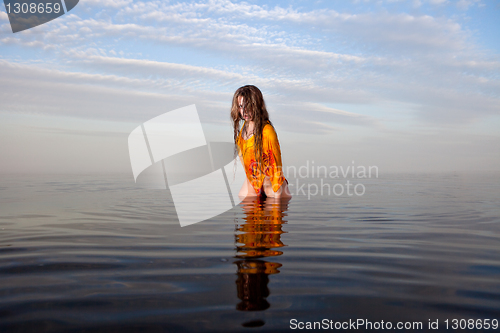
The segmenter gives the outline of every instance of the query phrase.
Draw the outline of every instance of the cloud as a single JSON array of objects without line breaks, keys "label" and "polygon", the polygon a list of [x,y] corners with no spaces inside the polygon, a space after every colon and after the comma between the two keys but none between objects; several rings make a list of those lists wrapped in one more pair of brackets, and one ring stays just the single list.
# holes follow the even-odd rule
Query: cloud
[{"label": "cloud", "polygon": [[479,0],[459,0],[456,4],[457,8],[461,9],[462,10],[466,10],[470,7],[476,4],[481,5],[481,1]]},{"label": "cloud", "polygon": [[[419,54],[431,52],[448,52],[464,49],[467,35],[455,21],[434,18],[430,16],[414,16],[406,14],[341,14],[332,10],[316,10],[305,12],[277,7],[272,9],[243,3],[234,4],[228,1],[211,1],[202,3],[184,3],[171,5],[157,2],[135,3],[120,9],[117,14],[118,20],[74,19],[66,19],[47,37],[56,43],[62,41],[65,35],[75,36],[69,43],[86,43],[97,38],[111,38],[148,40],[170,45],[179,45],[212,51],[231,57],[239,58],[250,53],[249,59],[266,62],[271,58],[280,59],[287,56],[287,63],[296,68],[314,69],[329,63],[337,63],[347,61],[358,63],[366,62],[365,57],[353,54],[344,54],[325,49],[332,48],[340,41],[356,42],[355,47],[362,51],[362,45],[376,46],[377,52],[383,54],[396,51],[400,54]],[[300,31],[291,34],[283,24],[292,24]],[[311,37],[319,31],[324,35],[315,39]],[[77,34],[84,27],[88,33],[82,35]]]},{"label": "cloud", "polygon": [[92,6],[100,8],[103,7],[120,8],[124,6],[128,5],[134,1],[132,0],[82,0],[80,4],[87,6]]},{"label": "cloud", "polygon": [[433,5],[442,5],[448,3],[448,1],[446,0],[429,0],[429,3]]},{"label": "cloud", "polygon": [[[227,122],[232,92],[239,84],[234,83],[230,91],[217,93],[184,84],[170,83],[164,86],[157,81],[113,75],[74,73],[45,69],[32,65],[19,65],[0,60],[0,98],[2,102],[2,111],[19,112],[33,112],[66,116],[124,121],[143,121],[170,110],[194,103],[198,105],[201,112],[200,116],[204,122],[211,123]],[[375,120],[354,113],[325,107],[319,104],[302,101],[290,105],[288,100],[278,95],[269,95],[268,101],[271,101],[277,117],[284,112],[298,119],[308,114],[308,118],[314,122],[328,121],[360,126],[373,126]],[[239,75],[200,67],[132,60],[97,57],[96,59],[106,63],[135,65],[137,70],[155,71],[159,68],[165,71],[165,75],[173,74],[183,78],[190,77],[194,80],[203,80],[207,78],[224,81]],[[282,125],[287,130],[295,127],[293,122],[284,121]],[[261,88],[266,91],[267,86],[263,79]],[[157,90],[156,94],[150,91]],[[284,83],[281,89],[285,89]],[[310,130],[315,126],[309,126]],[[276,93],[271,89],[271,93]]]},{"label": "cloud", "polygon": [[[132,76],[136,75],[145,76],[149,76],[153,74],[164,77],[181,77],[185,79],[195,77],[196,79],[217,80],[231,80],[229,81],[241,80],[249,77],[238,73],[233,73],[221,70],[210,68],[183,64],[162,62],[140,59],[131,59],[112,57],[107,57],[95,55],[91,55],[84,53],[67,53],[72,56],[73,61],[80,61],[85,64],[103,70],[111,72],[118,72]],[[255,79],[258,77],[254,76],[249,79]]]},{"label": "cloud", "polygon": [[[234,42],[238,44],[251,42],[264,43],[273,43],[273,36],[285,35],[276,26],[276,22],[292,23],[306,30],[322,28],[327,32],[333,32],[341,36],[375,44],[382,46],[392,46],[396,45],[404,50],[409,48],[413,51],[423,48],[424,53],[428,49],[462,49],[465,35],[458,24],[450,20],[435,18],[427,15],[417,16],[406,14],[372,13],[362,14],[344,14],[331,10],[315,10],[302,12],[289,8],[276,7],[269,9],[263,6],[252,5],[221,0],[192,4],[179,4],[158,6],[154,3],[123,9],[123,13],[132,13],[149,22],[154,21],[158,23],[175,23],[179,30],[186,28],[188,34],[196,36],[209,35],[213,38]],[[248,25],[249,20],[256,20],[254,26]],[[445,3],[440,0],[435,0],[440,3]]]},{"label": "cloud", "polygon": [[137,80],[120,77],[95,74],[70,73],[39,68],[33,65],[28,66],[11,64],[0,60],[0,97],[2,101],[2,111],[14,111],[19,112],[49,114],[88,118],[123,120],[131,120],[149,116],[153,116],[164,112],[164,106],[183,105],[184,101],[182,97],[136,91],[131,87],[138,86],[141,82]]},{"label": "cloud", "polygon": [[8,17],[7,13],[2,11],[0,11],[0,21],[7,21],[9,20]]},{"label": "cloud", "polygon": [[[467,31],[455,20],[427,15],[393,14],[386,12],[355,14],[341,13],[330,9],[304,10],[216,0],[190,3],[108,1],[102,5],[115,13],[113,17],[97,15],[86,19],[73,15],[60,20],[44,33],[28,33],[19,38],[7,37],[0,40],[3,44],[44,49],[53,53],[73,70],[64,77],[63,70],[51,73],[60,81],[81,83],[88,89],[103,85],[118,92],[132,90],[136,93],[150,93],[159,95],[182,96],[183,100],[195,99],[213,105],[223,104],[237,87],[250,82],[259,86],[271,100],[289,110],[290,103],[298,105],[294,116],[301,118],[299,110],[328,108],[333,104],[381,104],[392,101],[416,105],[409,111],[421,122],[466,123],[497,112],[500,62],[493,57],[489,58],[475,49]],[[192,65],[188,59],[168,62],[155,59],[140,59],[140,54],[124,56],[122,50],[130,41],[147,48],[150,42],[160,47],[177,48],[200,55]],[[357,118],[348,119],[371,127],[376,121]],[[205,54],[218,59],[218,65],[204,64]],[[338,47],[347,40],[352,47]],[[472,112],[473,104],[482,106]],[[92,1],[86,1],[91,6],[97,5]]]}]

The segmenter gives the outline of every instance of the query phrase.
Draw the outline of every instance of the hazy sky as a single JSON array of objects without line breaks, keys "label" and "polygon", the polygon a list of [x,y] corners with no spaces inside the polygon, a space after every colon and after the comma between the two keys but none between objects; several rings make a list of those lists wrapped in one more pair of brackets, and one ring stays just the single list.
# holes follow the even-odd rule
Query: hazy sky
[{"label": "hazy sky", "polygon": [[314,160],[316,165],[377,165],[381,173],[395,171],[473,171],[500,170],[500,4],[496,1],[477,0],[295,1],[228,1],[220,0],[189,2],[110,0],[82,0],[70,13],[43,25],[13,35],[4,7],[0,4],[0,172],[60,173],[101,172],[131,172],[127,143],[128,134],[142,123],[165,112],[196,103],[208,140],[231,141],[232,135],[229,120],[229,111],[232,94],[241,85],[254,84],[262,90],[281,144],[285,164],[299,166]]}]

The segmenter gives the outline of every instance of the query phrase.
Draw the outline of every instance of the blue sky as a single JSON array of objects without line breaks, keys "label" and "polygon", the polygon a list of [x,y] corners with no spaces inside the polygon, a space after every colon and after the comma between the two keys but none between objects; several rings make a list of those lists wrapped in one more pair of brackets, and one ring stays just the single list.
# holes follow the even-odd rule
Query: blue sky
[{"label": "blue sky", "polygon": [[310,160],[325,165],[377,165],[381,171],[482,171],[499,169],[500,119],[500,6],[497,1],[474,0],[348,1],[195,1],[189,2],[110,0],[82,0],[72,11],[57,20],[13,35],[3,6],[0,15],[0,161],[4,172],[130,172],[126,136],[139,124],[166,111],[196,103],[209,140],[228,141],[232,137],[228,116],[232,94],[240,85],[255,84],[262,90],[280,139],[285,163],[299,166]]}]

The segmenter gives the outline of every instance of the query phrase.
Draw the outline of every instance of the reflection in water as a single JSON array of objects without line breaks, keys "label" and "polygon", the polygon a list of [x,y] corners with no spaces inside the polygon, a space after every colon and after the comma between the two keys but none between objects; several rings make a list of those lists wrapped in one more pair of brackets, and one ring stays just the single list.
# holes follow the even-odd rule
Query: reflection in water
[{"label": "reflection in water", "polygon": [[[283,220],[287,210],[289,199],[259,198],[245,199],[242,203],[242,207],[245,214],[244,222],[237,225],[235,230],[236,258],[241,259],[234,262],[237,266],[237,295],[241,302],[235,307],[241,311],[258,311],[265,310],[271,306],[266,299],[270,293],[268,287],[269,275],[279,273],[280,263],[262,260],[258,258],[281,256],[283,252],[277,249],[285,246],[281,240],[282,228],[282,224],[287,222]],[[244,326],[249,324],[245,322]]]}]

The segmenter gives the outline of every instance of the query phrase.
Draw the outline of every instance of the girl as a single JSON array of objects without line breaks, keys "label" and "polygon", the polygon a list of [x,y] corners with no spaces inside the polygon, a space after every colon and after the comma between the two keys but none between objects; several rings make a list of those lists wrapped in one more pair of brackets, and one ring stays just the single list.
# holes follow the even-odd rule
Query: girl
[{"label": "girl", "polygon": [[[236,90],[232,100],[231,115],[234,131],[235,153],[238,153],[243,164],[247,177],[239,194],[240,197],[255,196],[265,196],[275,198],[292,198],[288,186],[288,182],[283,175],[280,148],[277,136],[269,117],[261,91],[256,87],[249,84]],[[243,119],[243,125],[240,129],[240,123]]]}]

